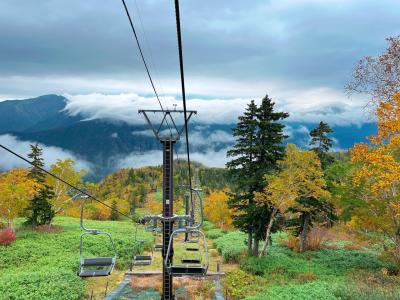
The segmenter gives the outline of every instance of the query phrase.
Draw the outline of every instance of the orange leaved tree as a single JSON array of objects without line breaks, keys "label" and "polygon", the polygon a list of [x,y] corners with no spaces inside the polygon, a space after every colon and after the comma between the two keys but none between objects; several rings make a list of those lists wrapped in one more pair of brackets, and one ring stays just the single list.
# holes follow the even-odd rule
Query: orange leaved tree
[{"label": "orange leaved tree", "polygon": [[358,208],[357,213],[353,219],[353,223],[360,225],[366,228],[382,232],[394,242],[393,256],[400,265],[400,195],[399,191],[400,185],[400,93],[395,94],[390,102],[382,101],[379,105],[376,111],[378,129],[378,133],[370,138],[371,146],[364,143],[356,144],[351,151],[351,159],[358,167],[353,176],[353,183],[358,187],[362,187],[364,192],[361,198],[363,204]]}]

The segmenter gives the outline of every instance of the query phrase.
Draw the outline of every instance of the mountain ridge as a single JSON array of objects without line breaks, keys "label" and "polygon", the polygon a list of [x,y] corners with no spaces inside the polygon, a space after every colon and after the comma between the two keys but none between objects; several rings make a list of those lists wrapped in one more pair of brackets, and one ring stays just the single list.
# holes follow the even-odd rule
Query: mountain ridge
[{"label": "mountain ridge", "polygon": [[[147,125],[133,125],[119,120],[99,119],[93,119],[89,120],[80,115],[70,116],[65,109],[68,100],[62,96],[51,94],[24,100],[9,100],[0,102],[0,134],[9,134],[22,141],[35,141],[48,146],[54,146],[66,150],[91,163],[102,167],[96,171],[105,175],[115,168],[117,158],[125,157],[133,153],[141,154],[162,149],[160,143],[156,140]],[[211,124],[192,123],[190,127],[191,152],[206,154],[223,151],[229,148],[234,142],[231,131],[235,124]],[[359,126],[354,125],[344,126],[332,126],[334,131],[332,135],[335,141],[334,150],[347,149],[357,142],[366,141],[366,136],[374,134],[376,130],[376,125],[372,123],[365,123]],[[287,142],[296,144],[303,148],[307,147],[309,139],[309,131],[318,124],[285,121],[285,129],[290,136]],[[177,143],[177,151],[183,152],[184,143]],[[8,118],[1,119],[3,115]]]}]

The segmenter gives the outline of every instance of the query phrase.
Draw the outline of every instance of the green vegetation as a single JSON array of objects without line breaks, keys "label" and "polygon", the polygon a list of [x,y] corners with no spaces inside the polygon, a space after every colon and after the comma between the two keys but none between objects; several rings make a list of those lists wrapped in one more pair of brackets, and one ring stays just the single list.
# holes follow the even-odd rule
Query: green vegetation
[{"label": "green vegetation", "polygon": [[214,241],[215,248],[217,249],[222,256],[225,262],[238,262],[245,253],[247,248],[246,241],[246,236],[244,233],[237,231],[232,232],[228,233]]},{"label": "green vegetation", "polygon": [[[86,293],[86,285],[88,281],[80,279],[76,274],[79,262],[79,240],[81,232],[79,225],[79,219],[64,217],[54,218],[55,232],[45,232],[33,231],[27,228],[21,228],[17,232],[17,239],[10,247],[0,247],[0,268],[2,272],[0,276],[0,299],[55,299],[60,300],[81,299]],[[127,270],[134,247],[132,224],[128,222],[111,222],[87,221],[87,227],[101,229],[112,233],[118,254],[117,269]],[[111,246],[99,236],[85,239],[84,249],[86,255],[111,255]],[[152,236],[139,230],[138,234],[140,239],[147,241],[145,247],[150,247],[152,240]]]},{"label": "green vegetation", "polygon": [[206,234],[207,237],[211,239],[216,239],[221,237],[228,233],[227,232],[227,231],[222,229],[216,228],[209,230]]},{"label": "green vegetation", "polygon": [[[355,299],[400,299],[399,277],[388,275],[390,269],[395,268],[393,264],[379,260],[379,247],[373,245],[353,250],[349,250],[339,246],[324,248],[317,251],[296,252],[278,243],[280,239],[285,238],[285,234],[273,234],[273,243],[265,257],[240,257],[240,269],[229,272],[223,281],[231,299],[249,299],[253,300],[270,299]],[[221,238],[217,239],[215,243],[219,242],[223,251],[228,252],[230,248],[228,240],[233,241],[233,236],[240,237],[244,242],[245,234],[237,232],[231,232]],[[352,241],[341,241],[336,244],[352,245]],[[237,245],[241,244],[236,240]]]}]

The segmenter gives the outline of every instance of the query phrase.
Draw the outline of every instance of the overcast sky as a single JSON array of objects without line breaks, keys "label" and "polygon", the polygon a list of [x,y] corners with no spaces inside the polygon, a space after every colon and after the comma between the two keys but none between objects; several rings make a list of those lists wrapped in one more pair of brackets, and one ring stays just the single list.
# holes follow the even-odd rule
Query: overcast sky
[{"label": "overcast sky", "polygon": [[[187,91],[190,98],[199,100],[216,99],[230,100],[223,105],[235,107],[252,98],[259,99],[267,93],[282,107],[288,110],[294,116],[300,116],[304,113],[321,115],[333,119],[339,113],[342,117],[359,123],[363,118],[360,112],[365,102],[365,98],[348,99],[342,88],[349,79],[355,62],[364,55],[376,55],[385,50],[387,37],[400,34],[400,1],[396,0],[232,0],[186,0],[181,2],[181,11]],[[31,97],[50,93],[75,95],[118,95],[122,94],[152,96],[152,91],[141,62],[120,0],[1,0],[0,5],[0,100]],[[160,93],[179,100],[179,80],[174,9],[172,0],[127,0],[157,87]]]}]

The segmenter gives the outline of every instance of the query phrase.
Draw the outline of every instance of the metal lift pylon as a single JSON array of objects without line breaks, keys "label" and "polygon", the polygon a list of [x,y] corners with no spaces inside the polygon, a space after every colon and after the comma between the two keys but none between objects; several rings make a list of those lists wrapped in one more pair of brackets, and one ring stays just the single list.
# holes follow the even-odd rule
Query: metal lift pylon
[{"label": "metal lift pylon", "polygon": [[[184,127],[179,129],[172,116],[174,114],[183,114],[184,110],[139,110],[139,113],[143,114],[152,131],[163,146],[163,211],[160,219],[163,227],[162,231],[163,237],[163,242],[162,253],[163,261],[172,262],[174,253],[173,246],[168,253],[168,247],[170,243],[171,236],[173,229],[174,216],[173,211],[173,193],[174,189],[173,170],[173,160],[174,146],[184,131]],[[166,264],[163,264],[163,292],[161,300],[173,300],[173,274],[167,270]],[[159,126],[155,126],[148,114],[153,114],[162,115],[162,120]],[[192,115],[198,113],[195,111],[187,111],[187,121],[189,121]],[[165,126],[169,126],[168,130],[165,130]]]}]

